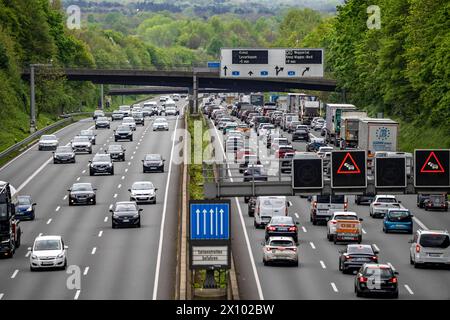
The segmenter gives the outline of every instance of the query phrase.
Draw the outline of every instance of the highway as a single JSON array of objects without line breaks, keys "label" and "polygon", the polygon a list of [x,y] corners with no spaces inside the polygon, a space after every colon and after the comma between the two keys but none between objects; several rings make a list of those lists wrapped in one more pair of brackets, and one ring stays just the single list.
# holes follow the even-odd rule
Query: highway
[{"label": "highway", "polygon": [[[232,199],[232,248],[237,270],[241,299],[331,299],[357,299],[353,289],[355,275],[344,274],[338,270],[338,251],[346,245],[335,245],[326,239],[326,226],[321,225],[315,226],[309,221],[310,203],[304,198],[293,196],[287,198],[294,204],[289,210],[291,215],[299,222],[299,267],[271,266],[264,266],[262,262],[262,247],[261,243],[264,239],[264,229],[254,229],[253,218],[248,216],[247,205],[242,198]],[[399,274],[399,299],[450,299],[450,278],[446,269],[415,269],[409,262],[409,251],[411,235],[403,234],[383,234],[382,229],[382,219],[374,219],[369,216],[369,207],[354,205],[354,196],[348,196],[349,211],[355,211],[363,220],[363,244],[374,244],[380,251],[378,261],[391,264]],[[450,228],[450,217],[448,212],[427,211],[416,208],[416,195],[402,195],[398,197],[404,206],[414,213],[414,229],[421,228],[446,230]],[[210,123],[215,140],[216,154],[223,153],[223,134]],[[298,151],[305,151],[305,142],[293,142],[293,146]],[[290,142],[292,135],[285,133]],[[317,132],[311,131],[313,135],[321,136]],[[233,176],[238,173],[233,170]]]},{"label": "highway", "polygon": [[[21,247],[16,252],[13,258],[0,260],[0,299],[8,300],[21,299],[25,300],[34,299],[173,299],[175,288],[176,247],[180,181],[179,165],[172,159],[176,146],[174,137],[175,131],[182,123],[178,117],[168,117],[170,130],[153,132],[151,128],[152,119],[147,118],[144,127],[138,125],[132,142],[114,142],[113,130],[120,122],[111,122],[111,129],[96,129],[97,141],[92,155],[77,154],[75,164],[53,164],[50,151],[38,151],[35,145],[0,170],[0,180],[7,181],[19,189],[19,194],[30,194],[36,204],[36,220],[20,222],[23,231]],[[74,267],[81,273],[81,288],[69,288],[66,284],[71,282],[70,274],[63,271],[44,271],[30,272],[28,247],[32,246],[35,237],[41,235],[62,235],[68,250],[68,272]],[[142,228],[133,229],[112,229],[109,208],[117,201],[129,201],[129,189],[133,182],[142,180],[152,181],[157,189],[157,204],[142,204]],[[95,153],[104,151],[109,144],[123,144],[126,149],[126,162],[114,162],[115,176],[89,176],[88,162]],[[93,206],[68,206],[67,189],[75,182],[91,182],[97,189],[97,204]],[[165,173],[142,173],[142,160],[147,153],[160,153],[166,161]],[[92,119],[85,119],[62,129],[56,134],[61,145],[66,145],[80,130],[94,127]],[[177,103],[180,110],[187,102],[183,100]]]}]

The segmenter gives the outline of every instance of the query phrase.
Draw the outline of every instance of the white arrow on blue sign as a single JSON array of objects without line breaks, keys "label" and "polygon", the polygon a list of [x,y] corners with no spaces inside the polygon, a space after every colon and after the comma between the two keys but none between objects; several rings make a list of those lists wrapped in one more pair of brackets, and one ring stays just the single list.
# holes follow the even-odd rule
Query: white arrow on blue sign
[{"label": "white arrow on blue sign", "polygon": [[230,211],[228,203],[190,203],[190,240],[229,240],[229,228],[230,230],[229,219]]}]

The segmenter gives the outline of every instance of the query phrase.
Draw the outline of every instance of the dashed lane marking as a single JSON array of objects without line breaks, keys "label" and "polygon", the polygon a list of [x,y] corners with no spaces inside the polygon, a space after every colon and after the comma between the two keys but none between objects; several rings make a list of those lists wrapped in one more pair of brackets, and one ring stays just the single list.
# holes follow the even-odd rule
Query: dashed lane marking
[{"label": "dashed lane marking", "polygon": [[407,291],[408,291],[410,295],[414,295],[414,293],[411,289],[406,283],[404,286]]},{"label": "dashed lane marking", "polygon": [[316,249],[316,248],[313,242],[310,242],[310,244],[312,248],[312,249]]},{"label": "dashed lane marking", "polygon": [[57,213],[60,209],[60,206],[58,206],[55,210]]},{"label": "dashed lane marking", "polygon": [[93,256],[96,252],[97,248],[95,247],[94,246],[91,252],[91,253]]},{"label": "dashed lane marking", "polygon": [[46,224],[48,224],[46,225],[50,224],[52,221],[51,217],[47,222]]},{"label": "dashed lane marking", "polygon": [[86,275],[88,274],[89,268],[90,267],[86,267],[83,273],[83,275],[87,276]]},{"label": "dashed lane marking", "polygon": [[303,232],[307,233],[307,229],[303,226],[302,227]]},{"label": "dashed lane marking", "polygon": [[325,269],[326,269],[326,267],[325,263],[321,260],[320,263],[322,268]]},{"label": "dashed lane marking", "polygon": [[81,292],[81,290],[77,290],[74,297],[74,300],[78,300],[79,296]]},{"label": "dashed lane marking", "polygon": [[108,221],[108,217],[107,216],[104,218],[104,222],[107,222]]},{"label": "dashed lane marking", "polygon": [[17,275],[19,272],[19,271],[17,268],[11,276],[11,279],[14,279]]},{"label": "dashed lane marking", "polygon": [[99,230],[98,237],[102,237],[103,233],[103,230],[101,230],[100,232]]},{"label": "dashed lane marking", "polygon": [[335,283],[333,282],[330,283],[332,288],[334,292],[339,292]]}]

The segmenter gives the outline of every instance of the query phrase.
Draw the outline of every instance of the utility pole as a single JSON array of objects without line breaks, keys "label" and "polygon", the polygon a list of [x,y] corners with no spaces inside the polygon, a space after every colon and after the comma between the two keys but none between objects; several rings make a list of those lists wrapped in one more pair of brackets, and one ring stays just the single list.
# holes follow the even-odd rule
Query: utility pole
[{"label": "utility pole", "polygon": [[30,64],[30,85],[31,89],[30,110],[30,133],[34,133],[36,130],[36,116],[35,95],[35,68],[40,67],[52,67],[52,64]]},{"label": "utility pole", "polygon": [[100,109],[102,109],[103,111],[104,107],[104,88],[103,84],[100,84]]}]

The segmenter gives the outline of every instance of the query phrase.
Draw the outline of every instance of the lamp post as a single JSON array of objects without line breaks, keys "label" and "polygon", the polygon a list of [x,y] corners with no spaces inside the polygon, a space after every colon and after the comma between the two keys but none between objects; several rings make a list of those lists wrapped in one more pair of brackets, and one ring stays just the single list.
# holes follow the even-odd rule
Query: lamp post
[{"label": "lamp post", "polygon": [[31,91],[30,112],[30,133],[34,133],[36,130],[36,116],[35,97],[35,68],[40,67],[50,67],[53,65],[51,64],[30,64],[30,83]]}]

